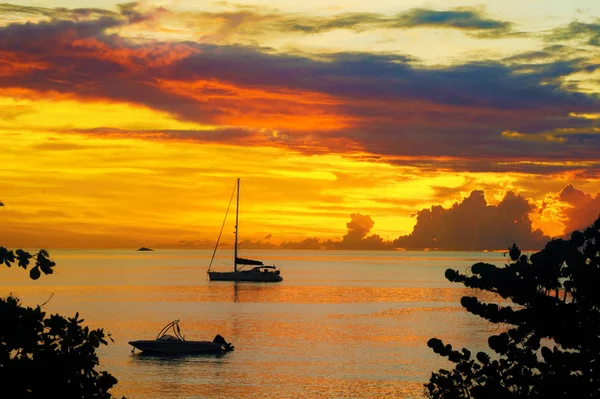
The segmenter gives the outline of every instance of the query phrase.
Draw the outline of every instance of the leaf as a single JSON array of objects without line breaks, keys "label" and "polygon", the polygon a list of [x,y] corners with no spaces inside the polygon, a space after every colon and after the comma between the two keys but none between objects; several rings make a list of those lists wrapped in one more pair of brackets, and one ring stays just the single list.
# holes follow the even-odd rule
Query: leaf
[{"label": "leaf", "polygon": [[21,249],[17,249],[19,250],[16,250],[16,257],[18,261],[18,266],[27,269],[28,266],[30,262],[30,260],[33,256],[29,253]]},{"label": "leaf", "polygon": [[509,255],[511,259],[511,260],[515,261],[520,257],[521,253],[520,249],[518,248],[516,244],[513,243],[512,247],[508,248],[509,250]]},{"label": "leaf", "polygon": [[56,266],[54,262],[50,259],[48,254],[47,251],[42,249],[38,252],[36,260],[36,265],[40,267],[41,271],[45,274],[52,274],[53,272],[52,267]]},{"label": "leaf", "polygon": [[98,337],[95,335],[91,335],[90,334],[89,341],[94,348],[98,348],[100,345],[100,343]]},{"label": "leaf", "polygon": [[1,248],[5,250],[1,253],[0,254],[0,259],[4,262],[7,267],[11,267],[11,263],[14,263],[15,259],[13,251],[9,251],[4,248]]},{"label": "leaf", "polygon": [[30,270],[30,278],[34,280],[40,279],[39,278],[41,274],[39,269],[37,265]]},{"label": "leaf", "polygon": [[11,250],[10,252],[9,250],[5,256],[5,260],[9,262],[14,263],[15,261],[15,256],[13,251]]},{"label": "leaf", "polygon": [[53,270],[54,269],[50,268],[56,264],[53,262],[50,263],[52,264],[44,264],[40,265],[40,268],[43,273],[47,275],[49,274],[53,274]]},{"label": "leaf", "polygon": [[4,263],[4,260],[7,254],[8,254],[8,250],[6,248],[2,247],[0,247],[0,263]]},{"label": "leaf", "polygon": [[485,365],[489,363],[490,360],[490,356],[487,354],[483,352],[478,352],[476,356],[477,360],[483,364]]}]

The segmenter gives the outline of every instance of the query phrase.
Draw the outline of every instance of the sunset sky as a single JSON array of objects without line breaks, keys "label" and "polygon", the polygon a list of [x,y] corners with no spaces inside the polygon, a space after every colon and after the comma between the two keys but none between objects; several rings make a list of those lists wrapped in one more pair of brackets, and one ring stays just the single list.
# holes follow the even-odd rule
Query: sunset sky
[{"label": "sunset sky", "polygon": [[214,246],[237,177],[241,177],[240,233],[247,246],[319,247],[350,248],[433,247],[443,239],[433,231],[445,231],[445,249],[464,249],[459,242],[488,230],[479,246],[505,248],[504,242],[537,242],[590,225],[600,214],[600,2],[596,0],[417,1],[287,0],[208,1],[188,0],[123,3],[99,0],[92,4],[69,0],[0,3],[0,202],[0,245],[12,248],[197,248]]}]

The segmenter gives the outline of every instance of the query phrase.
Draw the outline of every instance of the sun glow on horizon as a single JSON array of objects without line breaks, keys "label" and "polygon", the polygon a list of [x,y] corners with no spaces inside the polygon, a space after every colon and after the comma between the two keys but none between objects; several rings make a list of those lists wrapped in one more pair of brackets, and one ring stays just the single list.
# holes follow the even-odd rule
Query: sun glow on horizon
[{"label": "sun glow on horizon", "polygon": [[[438,174],[421,175],[413,168],[402,168],[384,163],[373,163],[332,155],[305,155],[277,148],[222,145],[195,145],[188,142],[82,134],[64,134],[13,131],[3,130],[0,145],[8,151],[3,163],[16,166],[0,171],[4,185],[3,200],[11,205],[2,215],[7,227],[2,238],[7,245],[30,247],[128,247],[146,244],[159,247],[206,246],[216,238],[236,176],[242,176],[242,200],[244,239],[259,240],[271,235],[271,242],[298,241],[310,237],[335,240],[345,234],[349,215],[357,212],[371,216],[375,224],[371,232],[389,240],[410,233],[415,222],[411,212],[440,203],[447,207],[467,196],[471,187],[496,181],[501,176],[468,174],[463,176]],[[473,183],[437,200],[431,187],[457,186],[466,179]],[[269,160],[270,172],[262,168],[265,159]]]}]

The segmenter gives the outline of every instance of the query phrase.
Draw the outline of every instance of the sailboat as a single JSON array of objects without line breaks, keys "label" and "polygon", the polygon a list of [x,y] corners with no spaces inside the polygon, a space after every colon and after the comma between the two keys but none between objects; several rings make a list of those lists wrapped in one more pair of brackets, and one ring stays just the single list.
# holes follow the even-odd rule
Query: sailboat
[{"label": "sailboat", "polygon": [[[218,246],[225,221],[223,223],[207,273],[210,281],[236,281],[259,282],[279,282],[283,280],[278,269],[273,265],[266,265],[261,261],[242,258],[238,257],[238,232],[240,184],[240,180],[238,177],[235,190],[237,192],[236,207],[235,236],[233,266],[233,271],[228,271],[224,272],[218,271],[211,271],[212,263]],[[245,266],[254,266],[249,269],[244,269]],[[227,212],[225,218],[227,218]]]}]

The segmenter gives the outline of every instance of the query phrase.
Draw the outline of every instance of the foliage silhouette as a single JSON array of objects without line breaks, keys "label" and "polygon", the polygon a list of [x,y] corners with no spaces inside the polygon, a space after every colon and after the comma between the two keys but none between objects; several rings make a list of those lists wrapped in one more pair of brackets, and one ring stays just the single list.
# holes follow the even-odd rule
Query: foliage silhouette
[{"label": "foliage silhouette", "polygon": [[557,239],[548,242],[543,250],[528,257],[513,244],[509,251],[510,263],[501,268],[485,263],[477,263],[472,266],[469,275],[448,269],[445,274],[448,280],[461,283],[467,287],[494,293],[499,297],[499,303],[483,303],[476,297],[464,296],[460,303],[470,312],[491,322],[507,325],[507,331],[489,337],[488,345],[495,352],[491,355],[480,351],[474,357],[468,349],[456,350],[436,338],[429,339],[428,345],[436,353],[449,359],[455,366],[453,370],[442,370],[432,373],[429,383],[425,384],[425,393],[430,398],[444,399],[481,398],[491,399],[542,398],[599,398],[600,392],[600,217],[583,232],[574,231],[569,240]]},{"label": "foliage silhouette", "polygon": [[5,248],[0,246],[0,264],[4,263],[7,267],[11,267],[13,263],[17,262],[18,266],[26,270],[28,267],[32,258],[35,258],[36,262],[35,266],[30,271],[30,278],[36,280],[39,278],[42,272],[47,275],[54,273],[52,268],[56,265],[50,258],[48,252],[44,249],[39,250],[37,254],[31,254],[21,249],[18,249],[14,252]]},{"label": "foliage silhouette", "polygon": [[[107,345],[105,338],[113,339],[101,329],[92,330],[83,326],[78,313],[72,318],[65,318],[57,314],[47,317],[39,305],[35,308],[24,307],[16,297],[11,295],[6,298],[0,298],[0,381],[4,382],[0,388],[0,397],[33,399],[53,397],[66,399],[77,398],[111,399],[109,390],[117,383],[117,379],[105,371],[99,372],[94,369],[100,363],[95,351],[102,345]],[[43,273],[52,274],[55,263],[51,261],[46,250],[40,250],[35,256],[19,249],[14,253],[0,246],[0,260],[9,267],[15,262],[26,270],[30,259],[35,257],[36,265],[30,270],[30,277],[35,280]]]}]

